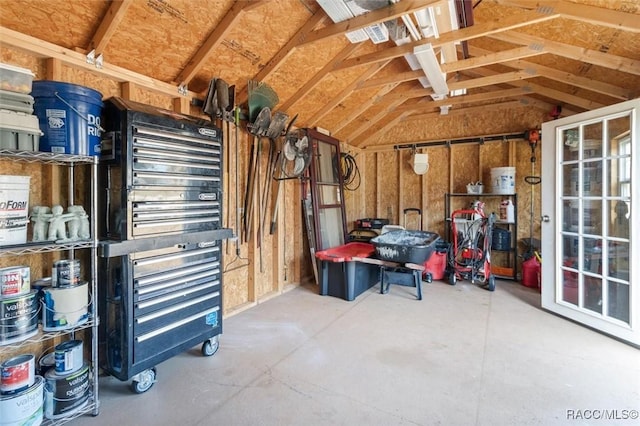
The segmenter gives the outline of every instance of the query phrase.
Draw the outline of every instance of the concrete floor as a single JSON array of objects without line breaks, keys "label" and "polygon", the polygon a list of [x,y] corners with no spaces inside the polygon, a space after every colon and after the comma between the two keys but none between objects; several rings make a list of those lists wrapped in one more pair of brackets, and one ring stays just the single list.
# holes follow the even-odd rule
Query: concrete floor
[{"label": "concrete floor", "polygon": [[[625,411],[640,408],[640,350],[539,309],[539,293],[513,282],[501,281],[493,294],[464,281],[452,286],[440,281],[424,285],[424,300],[416,301],[414,288],[391,286],[390,294],[380,295],[376,286],[352,302],[316,294],[316,287],[300,287],[225,320],[218,353],[208,358],[201,356],[199,346],[158,365],[158,382],[144,395],[131,394],[128,384],[108,376],[100,379],[101,414],[97,417],[85,416],[73,421],[73,425],[386,425],[493,425],[638,424],[623,418]],[[589,420],[598,413],[584,410],[606,410],[619,421]]]}]

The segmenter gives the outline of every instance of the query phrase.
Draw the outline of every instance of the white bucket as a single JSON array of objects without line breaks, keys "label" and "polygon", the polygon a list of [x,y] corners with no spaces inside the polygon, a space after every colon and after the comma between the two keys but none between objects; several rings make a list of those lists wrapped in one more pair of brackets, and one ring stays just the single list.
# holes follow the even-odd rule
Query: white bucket
[{"label": "white bucket", "polygon": [[491,183],[492,193],[497,194],[515,194],[515,179],[516,167],[500,167],[496,168],[491,168]]},{"label": "white bucket", "polygon": [[80,325],[85,324],[88,320],[88,307],[90,302],[88,300],[88,282],[83,282],[82,284],[72,287],[63,287],[61,288],[51,287],[43,289],[43,298],[42,323],[44,331],[50,331],[67,330]]},{"label": "white bucket", "polygon": [[19,244],[25,244],[27,239],[28,208],[29,198],[30,176],[20,176],[0,175],[0,246]]}]

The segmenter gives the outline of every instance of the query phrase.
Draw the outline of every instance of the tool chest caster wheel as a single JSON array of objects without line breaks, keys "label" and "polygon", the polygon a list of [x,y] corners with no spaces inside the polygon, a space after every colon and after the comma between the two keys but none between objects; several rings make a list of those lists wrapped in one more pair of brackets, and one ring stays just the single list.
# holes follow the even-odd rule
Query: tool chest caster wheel
[{"label": "tool chest caster wheel", "polygon": [[456,274],[453,272],[449,274],[449,284],[451,285],[455,285],[457,281]]},{"label": "tool chest caster wheel", "polygon": [[136,374],[132,379],[131,386],[130,384],[131,389],[134,393],[141,394],[146,392],[152,387],[156,380],[156,367],[149,369],[145,370],[140,373]]},{"label": "tool chest caster wheel", "polygon": [[424,277],[424,281],[428,283],[432,283],[433,281],[433,277],[431,273],[426,273]]},{"label": "tool chest caster wheel", "polygon": [[204,342],[202,345],[201,351],[203,356],[211,356],[215,354],[219,348],[219,342],[218,335],[216,335],[216,336]]}]

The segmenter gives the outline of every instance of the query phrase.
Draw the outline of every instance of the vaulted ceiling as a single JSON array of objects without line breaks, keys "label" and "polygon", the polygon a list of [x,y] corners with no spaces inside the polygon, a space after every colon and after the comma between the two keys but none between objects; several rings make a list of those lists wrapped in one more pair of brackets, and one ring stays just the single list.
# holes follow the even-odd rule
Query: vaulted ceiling
[{"label": "vaulted ceiling", "polygon": [[[363,148],[389,143],[390,135],[398,135],[399,142],[409,142],[413,136],[403,134],[403,130],[461,117],[470,120],[488,111],[509,111],[532,108],[548,114],[568,115],[640,96],[640,3],[633,0],[475,0],[472,5],[472,25],[453,30],[445,20],[440,20],[438,38],[432,35],[400,44],[389,41],[376,44],[369,40],[352,44],[344,34],[376,23],[393,22],[429,7],[438,12],[453,4],[445,0],[402,0],[335,24],[314,0],[262,0],[244,1],[222,0],[98,0],[88,1],[46,0],[0,0],[0,43],[6,47],[23,49],[42,57],[55,57],[74,67],[96,67],[95,71],[171,96],[204,97],[211,78],[220,78],[236,88],[236,103],[246,105],[249,80],[263,82],[273,88],[279,99],[275,109],[298,116],[297,125],[326,128],[342,141]],[[433,100],[433,90],[418,80],[426,74],[420,69],[412,70],[404,56],[427,42],[438,52],[447,52],[447,60],[440,64],[450,90],[466,89],[466,94]]]}]

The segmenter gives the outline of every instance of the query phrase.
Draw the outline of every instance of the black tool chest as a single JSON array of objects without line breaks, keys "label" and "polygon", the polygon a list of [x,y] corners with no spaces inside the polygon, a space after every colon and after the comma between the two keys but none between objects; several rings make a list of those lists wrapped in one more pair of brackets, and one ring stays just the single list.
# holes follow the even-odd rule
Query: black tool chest
[{"label": "black tool chest", "polygon": [[217,347],[217,337],[222,331],[222,263],[221,240],[231,236],[231,230],[222,228],[222,131],[208,121],[117,98],[106,100],[103,115],[105,132],[99,167],[100,211],[105,216],[100,220],[99,283],[103,290],[99,301],[104,370],[121,380],[131,380],[135,392],[145,392],[155,381],[155,365],[199,343],[203,343],[202,354],[212,355]]}]

